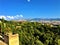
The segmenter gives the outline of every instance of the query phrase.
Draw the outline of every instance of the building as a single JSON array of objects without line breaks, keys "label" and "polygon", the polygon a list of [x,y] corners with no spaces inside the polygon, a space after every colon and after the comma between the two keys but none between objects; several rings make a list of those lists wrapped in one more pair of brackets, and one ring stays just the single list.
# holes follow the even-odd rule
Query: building
[{"label": "building", "polygon": [[0,45],[19,45],[19,35],[18,34],[14,34],[10,33],[7,35],[5,35],[1,36],[0,34]]}]

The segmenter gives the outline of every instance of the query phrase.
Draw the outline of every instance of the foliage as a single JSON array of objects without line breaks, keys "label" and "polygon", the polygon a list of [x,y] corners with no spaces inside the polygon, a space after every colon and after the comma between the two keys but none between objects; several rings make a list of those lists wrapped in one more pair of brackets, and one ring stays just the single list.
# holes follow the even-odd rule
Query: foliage
[{"label": "foliage", "polygon": [[51,24],[47,24],[49,25],[45,24],[43,25],[42,23],[38,22],[18,22],[10,21],[4,22],[4,21],[3,19],[1,24],[0,24],[2,31],[2,33],[6,33],[5,34],[9,32],[16,33],[20,34],[19,35],[19,37],[20,45],[60,45],[60,39],[59,41],[60,37],[60,25],[59,25],[55,27],[56,26],[51,27]]}]

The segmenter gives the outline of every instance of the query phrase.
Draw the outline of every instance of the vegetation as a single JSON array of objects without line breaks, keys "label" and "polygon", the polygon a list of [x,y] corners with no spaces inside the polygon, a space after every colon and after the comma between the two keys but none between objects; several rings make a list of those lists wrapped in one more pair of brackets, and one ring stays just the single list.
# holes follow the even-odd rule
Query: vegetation
[{"label": "vegetation", "polygon": [[19,37],[20,45],[60,45],[60,25],[56,26],[51,26],[51,24],[43,24],[39,22],[22,22],[8,21],[4,21],[4,19],[0,20],[3,22],[1,23],[0,24],[1,29],[0,30],[2,30],[1,33],[4,34],[8,33],[9,32],[13,32],[13,34],[16,33],[20,34],[19,35]]}]

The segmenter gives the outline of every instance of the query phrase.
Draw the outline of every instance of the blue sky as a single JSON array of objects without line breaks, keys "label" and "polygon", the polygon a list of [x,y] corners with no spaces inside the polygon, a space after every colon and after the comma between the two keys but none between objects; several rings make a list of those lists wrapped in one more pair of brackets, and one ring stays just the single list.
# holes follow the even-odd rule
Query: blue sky
[{"label": "blue sky", "polygon": [[19,16],[19,17],[28,18],[60,18],[60,0],[0,0],[0,18],[3,17],[8,18],[6,17],[14,19],[12,18],[15,17],[15,18]]}]

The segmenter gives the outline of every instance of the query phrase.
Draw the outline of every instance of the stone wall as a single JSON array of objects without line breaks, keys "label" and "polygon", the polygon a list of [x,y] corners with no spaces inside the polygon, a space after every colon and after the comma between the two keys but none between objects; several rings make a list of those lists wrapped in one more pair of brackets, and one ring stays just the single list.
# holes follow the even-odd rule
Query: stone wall
[{"label": "stone wall", "polygon": [[4,42],[8,44],[9,44],[9,37],[6,35],[4,35]]},{"label": "stone wall", "polygon": [[4,35],[4,39],[3,40],[5,41],[0,40],[0,45],[19,45],[19,35],[17,34],[11,34],[7,35]]},{"label": "stone wall", "polygon": [[15,35],[9,35],[9,45],[19,45],[19,35],[17,34],[13,34]]},{"label": "stone wall", "polygon": [[0,40],[0,45],[8,45],[6,43]]}]

